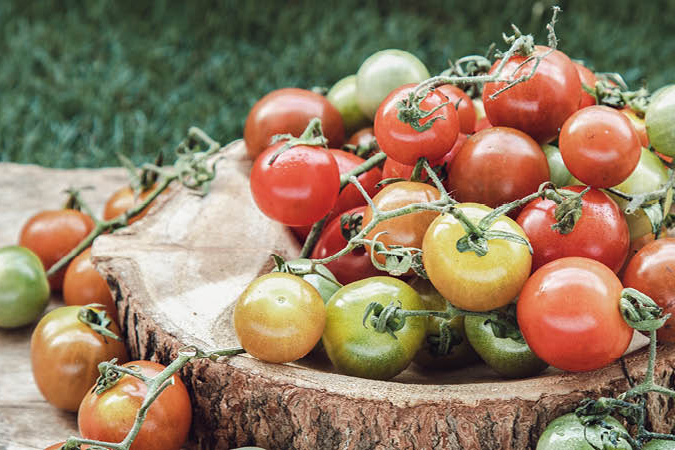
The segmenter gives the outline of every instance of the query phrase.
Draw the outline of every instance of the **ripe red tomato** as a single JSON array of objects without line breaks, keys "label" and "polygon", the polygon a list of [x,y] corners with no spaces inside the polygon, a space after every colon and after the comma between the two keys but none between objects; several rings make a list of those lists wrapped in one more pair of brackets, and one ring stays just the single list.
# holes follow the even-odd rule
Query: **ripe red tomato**
[{"label": "ripe red tomato", "polygon": [[[140,203],[152,193],[156,187],[154,184],[153,186],[143,191],[136,198],[132,188],[128,186],[123,187],[114,193],[106,202],[103,213],[103,219],[107,221],[119,216],[134,206]],[[131,224],[139,220],[146,215],[153,205],[154,201],[136,215],[128,220],[128,224]],[[161,195],[165,195],[169,190],[165,190]]]},{"label": "ripe red tomato", "polygon": [[[639,250],[635,256],[629,262],[623,277],[623,286],[634,288],[651,297],[658,305],[664,309],[664,314],[675,313],[675,273],[673,269],[675,265],[675,238],[663,238],[649,243]],[[660,342],[675,342],[675,315],[668,320],[664,326],[657,330],[657,337]]]},{"label": "ripe red tomato", "polygon": [[[604,264],[616,273],[621,269],[626,258],[630,243],[629,229],[623,214],[614,201],[602,191],[592,188],[582,198],[582,213],[573,230],[567,235],[551,228],[557,222],[554,215],[557,204],[551,200],[538,198],[529,203],[518,216],[517,221],[528,237],[534,251],[533,255],[532,270],[534,271],[548,262],[564,257],[577,256],[593,259]],[[582,191],[586,186],[572,186],[563,188],[577,193]]]},{"label": "ripe red tomato", "polygon": [[370,145],[375,138],[374,131],[372,127],[366,127],[358,131],[351,136],[345,144],[357,146],[362,145]]},{"label": "ripe red tomato", "polygon": [[631,174],[637,165],[641,154],[641,147],[639,138],[635,129],[627,117],[614,109],[604,106],[596,105],[581,109],[575,113],[564,123],[559,136],[559,146],[565,165],[576,178],[587,185],[599,188],[608,188],[621,183]]},{"label": "ripe red tomato", "polygon": [[[95,226],[93,219],[80,211],[70,209],[43,211],[31,217],[21,230],[19,240],[19,245],[28,248],[38,256],[47,270],[80,243],[91,231]],[[61,290],[66,268],[64,268],[49,278],[50,288],[54,291]]]},{"label": "ripe red tomato", "polygon": [[[147,392],[147,387],[144,382],[134,376],[124,374],[114,386],[99,395],[91,389],[81,403],[78,413],[78,425],[80,433],[84,438],[112,442],[121,442],[131,429],[137,412]],[[172,377],[173,383],[161,393],[148,409],[146,418],[132,445],[130,450],[180,450],[188,435],[192,418],[192,411],[189,395],[185,386],[175,373]],[[137,366],[145,377],[154,377],[166,367],[158,363],[147,361],[133,361],[123,365],[126,367]]]},{"label": "ripe red tomato", "polygon": [[[569,116],[578,110],[581,98],[581,84],[576,68],[570,59],[562,52],[555,50],[541,61],[533,77],[503,92],[494,99],[489,97],[506,86],[506,82],[486,83],[483,92],[483,102],[489,122],[495,126],[505,126],[518,129],[526,133],[540,143],[551,142],[558,134],[558,130]],[[528,57],[517,54],[505,64],[501,78],[508,77],[515,79],[530,73],[536,61],[531,61],[521,66]],[[547,46],[536,46],[534,55],[541,55],[550,50]],[[497,60],[492,67],[490,73],[494,73],[501,60]]]},{"label": "ripe red tomato", "polygon": [[587,371],[604,367],[616,360],[626,351],[634,332],[624,320],[619,308],[622,284],[613,272],[603,264],[592,259],[577,257],[568,257],[555,260],[541,267],[527,280],[520,293],[517,305],[517,319],[522,333],[527,343],[536,355],[551,365],[560,369],[574,372]]},{"label": "ripe red tomato", "polygon": [[[575,67],[579,76],[581,84],[593,89],[597,81],[597,78],[593,72],[589,69],[582,65],[578,63],[574,62]],[[582,85],[581,94],[581,101],[578,109],[597,104],[595,97],[585,91]]]},{"label": "ripe red tomato", "polygon": [[[374,276],[387,275],[376,269],[372,263],[369,255],[364,247],[360,247],[332,262],[326,264],[326,266],[335,276],[340,283],[345,285],[355,281]],[[332,255],[343,249],[347,245],[347,241],[342,233],[341,222],[341,215],[331,221],[326,227],[317,242],[312,254],[312,258],[317,259],[324,258]],[[350,210],[343,214],[362,216],[366,208],[364,205]]]},{"label": "ripe red tomato", "polygon": [[479,132],[470,137],[453,160],[448,178],[448,189],[459,202],[472,202],[481,203],[493,208],[523,197],[537,191],[540,184],[550,179],[548,163],[545,154],[537,143],[526,134],[516,129],[503,127],[493,127]]},{"label": "ripe red tomato", "polygon": [[262,98],[256,103],[248,114],[244,128],[244,139],[249,157],[254,159],[267,148],[271,145],[271,139],[274,135],[289,133],[296,137],[300,136],[311,120],[316,117],[321,119],[323,132],[331,147],[340,148],[344,141],[344,126],[342,118],[338,110],[324,97],[311,91],[297,88],[286,88],[273,91]]},{"label": "ripe red tomato", "polygon": [[295,226],[309,225],[323,218],[334,206],[339,194],[340,180],[339,168],[333,155],[326,149],[301,145],[291,148],[283,153],[270,165],[269,160],[282,143],[278,143],[264,151],[254,162],[250,178],[251,191],[256,204],[265,215],[286,225]]},{"label": "ripe red tomato", "polygon": [[470,134],[474,132],[476,121],[476,114],[473,102],[469,96],[461,89],[456,86],[449,84],[438,86],[436,89],[447,97],[451,105],[456,106],[459,120],[459,133]]},{"label": "ripe red tomato", "polygon": [[66,305],[77,305],[100,304],[104,306],[106,311],[114,321],[118,322],[117,310],[112,298],[109,288],[105,280],[96,270],[91,261],[91,248],[88,248],[70,262],[66,271],[63,284],[63,297]]},{"label": "ripe red tomato", "polygon": [[[446,118],[435,120],[430,128],[421,132],[416,131],[410,124],[401,122],[398,118],[398,103],[406,99],[411,91],[415,88],[416,84],[406,84],[392,91],[382,103],[376,113],[374,124],[375,136],[380,147],[387,156],[403,164],[414,165],[421,156],[431,160],[439,159],[452,148],[457,138],[459,130],[459,118],[456,110],[451,103],[440,108],[427,118],[420,120],[420,125],[424,125],[435,117],[443,116]],[[420,108],[429,111],[441,104],[448,101],[447,97],[438,91],[430,91],[421,103]]]},{"label": "ripe red tomato", "polygon": [[476,133],[483,130],[484,129],[490,128],[493,126],[492,125],[487,117],[483,117],[479,119],[476,122],[474,133]]}]

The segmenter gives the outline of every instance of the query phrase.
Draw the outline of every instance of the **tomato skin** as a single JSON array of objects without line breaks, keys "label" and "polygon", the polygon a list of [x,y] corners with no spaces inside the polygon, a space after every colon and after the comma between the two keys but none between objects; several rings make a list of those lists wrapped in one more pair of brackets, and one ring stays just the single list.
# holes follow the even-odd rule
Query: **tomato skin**
[{"label": "tomato skin", "polygon": [[[428,117],[420,121],[421,126],[436,117],[442,116],[446,118],[436,120],[430,128],[421,132],[416,131],[410,124],[401,122],[398,118],[398,109],[397,104],[408,97],[409,93],[415,88],[416,84],[409,84],[400,87],[391,92],[380,106],[375,117],[374,128],[376,139],[382,151],[389,157],[403,164],[414,165],[420,157],[425,157],[429,160],[439,159],[453,147],[459,132],[459,119],[458,114],[453,105],[449,104],[440,108]],[[420,105],[421,109],[429,111],[447,101],[447,97],[437,91],[430,91]]]},{"label": "tomato skin", "polygon": [[[491,100],[490,96],[505,87],[506,83],[486,83],[483,92],[483,102],[488,119],[492,125],[516,128],[524,132],[540,143],[550,142],[557,136],[559,128],[571,114],[578,110],[581,98],[581,84],[576,68],[570,59],[562,52],[555,50],[541,61],[533,77],[527,81],[516,85]],[[534,64],[533,60],[518,68],[527,57],[517,54],[505,64],[502,75],[516,78],[530,73]],[[534,55],[541,55],[550,50],[547,46],[536,46]],[[489,73],[494,73],[501,60],[496,60]]]},{"label": "tomato skin", "polygon": [[675,85],[670,85],[658,90],[652,96],[652,100],[646,111],[645,120],[649,140],[654,148],[659,152],[670,157],[675,156],[675,129],[672,125],[675,114]]},{"label": "tomato skin", "polygon": [[29,324],[35,321],[45,309],[49,301],[50,295],[50,289],[42,262],[31,250],[18,246],[7,246],[0,249],[0,328],[18,328]]},{"label": "tomato skin", "polygon": [[[110,220],[119,216],[136,205],[141,203],[156,189],[156,184],[141,192],[136,199],[133,189],[127,185],[114,193],[107,201],[104,207],[103,216],[103,220]],[[155,201],[153,201],[137,215],[128,219],[129,225],[139,220],[144,217],[152,207]],[[165,190],[161,195],[164,195],[169,191]]]},{"label": "tomato skin", "polygon": [[[536,450],[592,450],[595,448],[601,448],[609,450],[631,450],[632,448],[630,444],[622,438],[615,447],[607,442],[602,440],[601,435],[609,430],[597,425],[585,427],[577,416],[572,412],[559,417],[549,423],[539,439],[537,445]],[[626,429],[617,420],[610,416],[604,419],[607,424],[614,430],[628,434]],[[593,443],[593,447],[589,442]]]},{"label": "tomato skin", "polygon": [[[354,185],[350,183],[341,191],[331,213],[331,220],[346,211],[356,207],[366,205],[366,200]],[[339,170],[340,175],[344,174],[354,169],[366,161],[364,159],[346,151],[331,148],[330,152],[336,160]],[[381,169],[377,167],[373,168],[357,177],[357,179],[371,198],[376,195],[379,190],[378,184],[382,179],[382,173]]]},{"label": "tomato skin", "polygon": [[459,127],[460,133],[466,134],[470,134],[474,132],[476,121],[477,119],[474,104],[469,96],[461,89],[456,86],[449,84],[444,84],[435,89],[447,97],[451,105],[456,106],[459,120]]},{"label": "tomato skin", "polygon": [[623,319],[619,309],[622,285],[614,273],[603,264],[591,259],[579,257],[566,257],[551,262],[538,269],[526,282],[520,294],[517,304],[517,319],[522,333],[527,343],[537,356],[556,368],[574,372],[588,371],[604,367],[616,360],[626,351],[634,332]]},{"label": "tomato skin", "polygon": [[[620,270],[626,259],[630,243],[629,229],[623,214],[615,202],[600,190],[590,189],[582,198],[582,213],[573,230],[567,235],[551,228],[556,222],[555,215],[556,203],[551,200],[538,198],[529,203],[518,216],[517,221],[528,237],[533,248],[532,270],[534,271],[548,262],[565,257],[577,256],[593,259],[604,264],[616,273]],[[583,190],[585,186],[572,186],[563,188],[577,193]]]},{"label": "tomato skin", "polygon": [[587,185],[599,188],[606,188],[614,186],[624,181],[630,175],[637,165],[640,158],[640,151],[641,147],[638,135],[630,121],[625,115],[607,106],[596,105],[584,108],[573,114],[564,124],[561,130],[559,140],[559,146],[565,165],[576,178]]},{"label": "tomato skin", "polygon": [[635,112],[628,107],[625,107],[620,110],[620,112],[628,117],[631,123],[635,129],[639,138],[641,145],[648,148],[650,144],[645,122],[645,120],[637,116]]},{"label": "tomato skin", "polygon": [[[664,309],[664,314],[675,313],[675,275],[672,269],[675,264],[675,238],[662,238],[649,243],[639,250],[627,265],[623,278],[623,286],[634,288],[651,297],[658,305]],[[662,328],[657,330],[657,337],[660,342],[675,342],[675,319],[673,315]]]},{"label": "tomato skin", "polygon": [[259,277],[250,283],[238,299],[233,314],[235,331],[241,345],[248,353],[261,360],[274,363],[282,363],[294,361],[303,357],[317,344],[323,332],[326,319],[326,312],[323,299],[314,287],[300,277],[286,273],[274,272]]},{"label": "tomato skin", "polygon": [[675,449],[675,443],[671,440],[663,440],[653,439],[643,446],[643,450],[671,450]]},{"label": "tomato skin", "polygon": [[372,127],[366,127],[357,131],[350,137],[346,143],[348,145],[352,145],[356,146],[363,145],[370,145],[375,138],[374,131]]},{"label": "tomato skin", "polygon": [[552,145],[547,144],[541,147],[546,156],[549,167],[551,181],[558,188],[571,184],[572,175],[571,174],[564,164],[561,154],[558,148]]},{"label": "tomato skin", "polygon": [[63,298],[66,305],[74,306],[75,305],[101,304],[112,319],[116,322],[118,321],[117,310],[108,286],[105,280],[96,270],[91,260],[91,248],[89,247],[71,261],[66,271],[63,286]]},{"label": "tomato skin", "polygon": [[[486,311],[498,308],[511,302],[517,295],[530,273],[532,259],[527,246],[501,239],[493,239],[488,242],[489,252],[484,256],[478,256],[473,252],[459,253],[456,247],[457,241],[466,234],[462,226],[454,216],[447,214],[437,217],[428,228],[423,241],[423,262],[430,281],[443,297],[455,307],[472,311]],[[475,225],[493,209],[484,205],[472,203],[465,203],[456,205]],[[501,216],[490,229],[510,232],[526,237],[521,228],[510,218]]]},{"label": "tomato skin", "polygon": [[597,80],[597,78],[593,72],[589,69],[579,63],[573,62],[577,71],[581,84],[582,82],[581,93],[581,100],[579,105],[579,109],[589,106],[597,104],[595,97],[588,93],[583,89],[583,84],[590,88],[594,90]]},{"label": "tomato skin", "polygon": [[326,307],[327,315],[325,328],[322,340],[329,358],[340,372],[348,375],[381,380],[392,378],[407,367],[420,347],[425,336],[426,328],[426,320],[422,317],[408,317],[402,329],[396,332],[396,339],[388,334],[376,332],[368,321],[364,328],[362,321],[366,308],[371,302],[379,302],[383,307],[394,301],[400,301],[402,309],[413,310],[423,309],[423,305],[415,290],[400,280],[390,277],[372,277],[346,285],[333,295]]},{"label": "tomato skin", "polygon": [[[42,318],[33,332],[31,339],[31,359],[33,376],[40,391],[48,402],[58,408],[74,412],[78,410],[80,403],[100,374],[97,366],[101,362],[117,358],[120,365],[129,359],[123,342],[99,334],[87,325],[79,320],[77,316],[82,306],[67,306],[52,310]],[[121,338],[121,332],[116,323],[112,322],[107,328]]]},{"label": "tomato skin", "polygon": [[476,123],[474,133],[478,133],[478,132],[488,128],[492,128],[492,125],[487,117],[483,117],[479,119],[478,119]]},{"label": "tomato skin", "polygon": [[334,84],[328,92],[326,96],[327,100],[336,107],[342,117],[346,134],[351,134],[355,131],[370,124],[370,120],[360,109],[357,102],[357,96],[356,75],[350,75],[343,78]]},{"label": "tomato skin", "polygon": [[[38,256],[47,270],[60,259],[67,254],[74,248],[92,231],[95,226],[93,219],[80,211],[70,209],[41,211],[29,219],[21,230],[19,238],[19,245],[28,248]],[[49,278],[50,288],[54,291],[61,290],[66,268],[65,267]]]},{"label": "tomato skin", "polygon": [[[147,392],[147,386],[138,378],[125,374],[114,386],[98,396],[93,389],[89,391],[81,403],[78,413],[78,425],[80,433],[84,438],[112,442],[121,442],[130,430],[133,424],[137,410],[139,409]],[[172,377],[174,383],[164,390],[148,409],[146,418],[130,449],[135,450],[180,450],[188,435],[192,419],[192,412],[190,398],[186,388],[179,376],[175,374]],[[122,365],[126,367],[137,366],[145,377],[154,377],[166,368],[162,364],[148,361],[132,361]]]},{"label": "tomato skin", "polygon": [[331,147],[340,148],[344,141],[344,124],[339,111],[324,97],[311,91],[297,88],[284,88],[270,92],[259,100],[253,107],[247,117],[244,128],[244,139],[249,158],[253,160],[271,145],[271,140],[274,135],[290,133],[297,138],[301,135],[311,120],[316,117],[321,120],[323,133],[328,140]]},{"label": "tomato skin", "polygon": [[333,208],[338,197],[340,184],[339,168],[332,154],[326,149],[301,145],[292,148],[279,155],[270,166],[269,161],[277,149],[283,144],[279,143],[265,150],[254,162],[250,178],[251,192],[258,207],[265,215],[286,225],[295,226],[310,225],[322,218]]},{"label": "tomato skin", "polygon": [[549,167],[546,156],[539,145],[526,134],[516,129],[503,127],[493,127],[477,133],[470,137],[453,160],[448,178],[448,189],[457,201],[481,203],[493,208],[520,198],[535,192],[542,183],[550,179]]}]

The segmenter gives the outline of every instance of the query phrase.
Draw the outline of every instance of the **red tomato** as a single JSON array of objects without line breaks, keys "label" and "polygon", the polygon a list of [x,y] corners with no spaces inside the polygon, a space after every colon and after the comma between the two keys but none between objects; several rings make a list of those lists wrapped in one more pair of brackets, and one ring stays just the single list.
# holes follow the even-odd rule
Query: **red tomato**
[{"label": "red tomato", "polygon": [[492,126],[492,125],[487,117],[483,117],[476,122],[474,133],[476,133],[485,129],[493,127]]},{"label": "red tomato", "polygon": [[309,225],[323,218],[334,206],[339,194],[340,180],[339,168],[333,155],[326,149],[301,145],[291,148],[283,153],[270,165],[269,160],[282,143],[278,143],[264,151],[254,162],[250,178],[251,192],[258,207],[267,216],[286,225],[296,226]]},{"label": "red tomato", "polygon": [[599,188],[608,188],[621,183],[632,173],[639,161],[641,153],[641,147],[638,135],[628,118],[616,110],[605,106],[596,105],[581,109],[575,113],[564,123],[559,136],[559,147],[566,167],[576,178],[587,185]]},{"label": "red tomato", "polygon": [[[575,62],[574,64],[580,79],[581,83],[594,90],[597,78],[591,70],[580,64]],[[585,91],[582,85],[581,94],[581,101],[578,109],[597,104],[595,97]]]},{"label": "red tomato", "polygon": [[344,126],[342,118],[338,110],[324,97],[311,91],[295,88],[286,88],[273,91],[265,96],[256,103],[248,114],[244,128],[244,139],[249,157],[254,159],[267,148],[271,145],[271,139],[274,135],[289,133],[296,137],[300,136],[311,120],[316,117],[321,119],[323,132],[331,147],[340,148],[344,141]]},{"label": "red tomato", "polygon": [[[153,185],[153,186],[143,191],[136,198],[132,188],[128,186],[123,187],[114,193],[106,202],[103,213],[103,219],[107,221],[116,217],[122,214],[134,206],[140,203],[153,192],[157,185]],[[139,220],[146,215],[153,205],[154,201],[136,215],[128,220],[128,224],[131,224]],[[168,189],[159,195],[166,195]]]},{"label": "red tomato", "polygon": [[[341,257],[336,260],[326,264],[326,266],[335,276],[340,283],[345,285],[368,277],[386,275],[386,274],[376,269],[372,263],[369,255],[364,247],[360,247]],[[317,259],[325,258],[334,254],[341,250],[347,245],[347,241],[342,234],[341,221],[341,215],[331,221],[324,230],[313,251],[312,258]],[[362,217],[366,207],[362,206],[350,210],[344,213],[349,215],[354,214]]]},{"label": "red tomato", "polygon": [[648,148],[650,144],[645,122],[645,120],[637,116],[637,115],[633,110],[628,107],[624,107],[619,111],[629,118],[631,123],[635,129],[640,140],[642,147]]},{"label": "red tomato", "polygon": [[[40,212],[29,219],[20,232],[19,245],[28,248],[38,256],[47,270],[79,244],[92,230],[95,226],[93,219],[80,211],[68,209],[52,210]],[[61,290],[66,268],[64,268],[49,278],[50,287],[52,291]]]},{"label": "red tomato", "polygon": [[[630,236],[628,226],[622,212],[614,201],[601,190],[592,189],[582,197],[582,214],[571,233],[563,234],[551,228],[557,222],[554,215],[557,204],[551,200],[539,198],[529,203],[518,216],[517,221],[527,235],[534,250],[532,268],[533,272],[548,262],[564,257],[577,256],[596,260],[604,264],[616,273],[622,268],[627,255],[630,243]],[[581,192],[586,186],[572,186],[563,188],[575,192]]]},{"label": "red tomato", "polygon": [[474,202],[484,204],[493,208],[523,197],[537,191],[540,184],[550,179],[548,163],[545,154],[537,143],[526,134],[515,129],[503,127],[493,127],[477,133],[470,137],[453,160],[448,178],[448,190],[460,202]]},{"label": "red tomato", "polygon": [[[124,375],[114,386],[99,395],[91,389],[81,403],[78,414],[78,425],[80,433],[84,438],[112,442],[121,442],[131,429],[136,414],[147,392],[147,387],[143,381],[130,375]],[[177,375],[173,375],[173,384],[164,390],[148,409],[146,418],[136,438],[131,446],[131,450],[180,450],[188,435],[192,418],[190,398],[184,384]],[[137,366],[145,377],[154,377],[166,367],[160,364],[148,361],[133,361],[123,365],[126,367]]]},{"label": "red tomato", "polygon": [[[651,297],[658,305],[664,309],[664,314],[675,313],[675,273],[673,269],[675,265],[675,238],[663,238],[649,243],[642,248],[629,262],[623,277],[623,286],[634,288]],[[659,342],[675,342],[675,314],[656,332]]]},{"label": "red tomato", "polygon": [[449,84],[438,86],[436,89],[447,97],[451,104],[456,107],[459,119],[459,127],[460,133],[469,134],[474,132],[476,121],[476,114],[473,102],[469,96],[461,89],[456,86]]},{"label": "red tomato", "polygon": [[105,280],[97,271],[91,261],[91,248],[88,248],[70,262],[66,271],[63,284],[63,297],[66,305],[78,305],[101,304],[114,321],[118,323],[117,309],[114,303],[108,286]]},{"label": "red tomato", "polygon": [[[398,118],[398,109],[397,104],[407,98],[416,85],[411,83],[393,90],[382,103],[376,113],[374,124],[375,136],[380,147],[387,156],[403,164],[414,165],[421,156],[431,160],[439,159],[452,148],[457,138],[459,130],[459,120],[457,112],[453,105],[449,104],[439,109],[426,119],[420,120],[420,124],[424,125],[435,117],[443,116],[446,118],[436,120],[430,128],[421,132],[416,131],[411,125],[401,122]],[[435,91],[430,91],[420,105],[423,110],[429,111],[448,100],[442,93]]]},{"label": "red tomato", "polygon": [[[534,76],[527,81],[516,85],[493,99],[490,96],[505,87],[506,83],[486,83],[483,92],[483,101],[487,117],[492,125],[516,128],[526,133],[540,143],[550,142],[558,135],[558,131],[567,118],[579,108],[581,96],[581,83],[575,67],[571,60],[562,52],[555,50],[541,61]],[[510,77],[514,79],[531,73],[535,60],[521,66],[527,57],[517,54],[505,64],[502,77]],[[535,55],[541,55],[550,50],[547,46],[536,46]],[[501,60],[497,60],[492,67],[490,73],[494,73]]]},{"label": "red tomato", "polygon": [[555,260],[539,268],[526,282],[519,296],[517,304],[517,320],[526,342],[536,355],[551,365],[560,369],[575,372],[588,371],[604,367],[616,360],[626,351],[634,332],[623,319],[619,307],[623,287],[616,275],[603,264],[591,259],[578,257],[569,257]]},{"label": "red tomato", "polygon": [[374,131],[372,127],[366,127],[358,131],[351,136],[345,144],[357,146],[362,145],[366,146],[371,144],[371,143],[375,138]]}]

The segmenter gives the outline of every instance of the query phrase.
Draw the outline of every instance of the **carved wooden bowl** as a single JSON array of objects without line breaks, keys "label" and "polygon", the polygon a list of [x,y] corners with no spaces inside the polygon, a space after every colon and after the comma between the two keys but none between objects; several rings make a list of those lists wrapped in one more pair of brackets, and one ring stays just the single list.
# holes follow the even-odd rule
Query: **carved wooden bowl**
[{"label": "carved wooden bowl", "polygon": [[[647,353],[639,348],[607,368],[587,373],[571,374],[549,369],[540,376],[519,380],[501,379],[483,364],[448,373],[420,373],[411,368],[389,381],[376,381],[335,374],[327,361],[309,361],[280,365],[264,363],[245,354],[216,362],[198,360],[187,365],[181,373],[192,394],[194,413],[193,436],[202,449],[227,448],[253,444],[269,449],[532,449],[548,421],[574,408],[582,398],[612,395],[628,388],[627,377],[640,377],[646,367]],[[236,299],[250,281],[271,269],[271,252],[293,258],[300,250],[289,230],[263,216],[253,203],[248,184],[249,163],[241,140],[224,147],[210,195],[201,198],[184,189],[176,189],[144,219],[126,229],[98,238],[92,250],[99,270],[106,276],[116,298],[125,338],[133,356],[168,363],[184,345],[193,344],[207,351],[237,345],[230,314]],[[650,420],[654,431],[672,432],[675,422],[671,400],[651,399]],[[673,387],[674,346],[661,347],[656,373],[660,382]],[[644,344],[644,338],[634,340],[632,350]]]}]

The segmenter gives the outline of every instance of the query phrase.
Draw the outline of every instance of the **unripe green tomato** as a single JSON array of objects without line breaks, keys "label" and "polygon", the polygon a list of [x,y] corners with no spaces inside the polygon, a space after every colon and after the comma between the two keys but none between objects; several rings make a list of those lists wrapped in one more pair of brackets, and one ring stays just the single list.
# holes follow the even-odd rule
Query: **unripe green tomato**
[{"label": "unripe green tomato", "polygon": [[652,440],[643,446],[643,450],[675,450],[675,441],[669,440]]},{"label": "unripe green tomato", "polygon": [[406,51],[394,49],[389,49],[374,53],[363,62],[356,75],[357,93],[357,102],[362,112],[372,120],[380,104],[389,94],[393,90],[405,84],[412,83],[418,83],[430,77],[428,70],[424,64],[414,55]]},{"label": "unripe green tomato", "polygon": [[550,174],[550,178],[554,185],[559,188],[569,185],[572,176],[564,163],[559,149],[553,145],[547,144],[542,146],[542,149],[546,156],[549,167]]},{"label": "unripe green tomato", "polygon": [[31,251],[25,247],[15,246],[0,248],[0,328],[18,328],[34,322],[41,314],[49,303],[50,290],[45,271],[41,260]]},{"label": "unripe green tomato", "polygon": [[345,131],[345,136],[350,136],[356,131],[367,126],[371,123],[370,119],[362,112],[357,103],[356,75],[350,75],[336,82],[327,94],[327,99],[337,108],[341,115],[344,123]]},{"label": "unripe green tomato", "polygon": [[650,104],[647,109],[645,119],[647,131],[650,143],[657,151],[665,155],[671,156],[675,156],[675,126],[672,125],[675,123],[675,85],[671,85],[654,95]]},{"label": "unripe green tomato", "polygon": [[510,338],[497,338],[484,317],[474,316],[466,316],[464,321],[465,331],[471,345],[481,358],[494,370],[501,375],[513,378],[521,378],[536,375],[549,366],[534,354],[524,340],[520,342]]},{"label": "unripe green tomato", "polygon": [[[617,446],[612,446],[607,439],[604,443],[600,435],[607,430],[599,425],[585,427],[574,413],[568,413],[552,421],[546,428],[540,437],[537,444],[536,450],[592,450],[600,448],[607,450],[619,449],[632,450],[630,444],[621,438]],[[615,430],[627,433],[626,429],[613,417],[609,416],[604,420]]]}]

